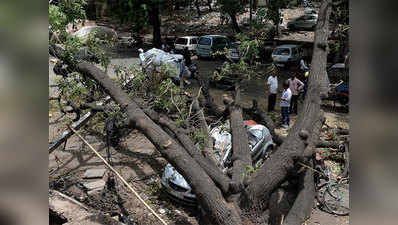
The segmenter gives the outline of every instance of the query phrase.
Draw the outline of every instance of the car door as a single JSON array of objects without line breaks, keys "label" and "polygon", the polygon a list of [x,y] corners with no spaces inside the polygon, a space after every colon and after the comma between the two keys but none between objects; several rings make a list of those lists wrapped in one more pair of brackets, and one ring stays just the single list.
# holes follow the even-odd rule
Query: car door
[{"label": "car door", "polygon": [[192,38],[191,41],[191,47],[192,49],[190,50],[196,50],[197,46],[198,38]]},{"label": "car door", "polygon": [[302,16],[296,19],[294,25],[295,23],[295,27],[299,28],[303,28],[304,26],[305,20],[304,22],[304,18],[306,17]]}]

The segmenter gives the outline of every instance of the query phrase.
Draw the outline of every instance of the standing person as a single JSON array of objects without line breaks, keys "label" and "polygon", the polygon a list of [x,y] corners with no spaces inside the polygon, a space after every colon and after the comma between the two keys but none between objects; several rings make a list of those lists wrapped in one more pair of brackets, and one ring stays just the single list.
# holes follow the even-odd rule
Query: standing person
[{"label": "standing person", "polygon": [[283,86],[284,89],[281,97],[280,108],[281,106],[282,123],[282,127],[288,129],[290,124],[290,120],[289,116],[290,112],[290,102],[292,97],[292,93],[289,87],[289,83],[286,79],[286,81],[284,81]]},{"label": "standing person", "polygon": [[268,77],[267,83],[269,96],[268,97],[268,112],[274,111],[275,108],[276,98],[278,86],[277,72],[275,71],[274,71],[270,74],[272,75]]},{"label": "standing person", "polygon": [[287,80],[289,84],[289,89],[291,90],[292,96],[290,107],[290,111],[291,113],[295,113],[297,116],[297,105],[299,93],[304,87],[304,83],[302,82],[296,77],[296,73],[293,73],[292,77]]},{"label": "standing person", "polygon": [[188,51],[188,47],[184,47],[183,54],[183,55],[185,62],[185,63],[188,68],[191,64],[192,63],[191,58],[191,54],[189,50]]},{"label": "standing person", "polygon": [[305,62],[302,58],[300,61],[300,68],[301,72],[305,73],[305,71],[306,73],[309,69],[305,63]]}]

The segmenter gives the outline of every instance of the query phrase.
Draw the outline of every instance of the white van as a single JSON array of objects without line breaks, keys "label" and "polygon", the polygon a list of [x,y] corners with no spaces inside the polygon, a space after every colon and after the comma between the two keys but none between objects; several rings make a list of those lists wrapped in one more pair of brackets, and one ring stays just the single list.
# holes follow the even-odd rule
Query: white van
[{"label": "white van", "polygon": [[175,50],[180,51],[182,51],[186,46],[188,49],[188,50],[194,53],[196,52],[196,50],[198,42],[198,37],[196,36],[183,36],[185,37],[180,37],[176,39],[174,46]]},{"label": "white van", "polygon": [[271,56],[274,63],[278,66],[283,67],[287,65],[291,65],[298,64],[301,58],[301,50],[299,46],[295,45],[283,45],[276,47],[273,51]]}]

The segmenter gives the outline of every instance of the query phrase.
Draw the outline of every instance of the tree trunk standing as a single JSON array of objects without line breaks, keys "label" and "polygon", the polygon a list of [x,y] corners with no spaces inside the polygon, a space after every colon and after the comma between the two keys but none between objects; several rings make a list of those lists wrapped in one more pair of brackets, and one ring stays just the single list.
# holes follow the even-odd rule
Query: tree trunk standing
[{"label": "tree trunk standing", "polygon": [[213,10],[211,6],[212,0],[207,0],[207,2],[209,9],[210,12]]},{"label": "tree trunk standing", "polygon": [[236,14],[232,13],[229,13],[229,14],[231,18],[232,26],[233,30],[237,33],[241,33],[241,31],[237,22]]},{"label": "tree trunk standing", "polygon": [[88,19],[91,20],[95,20],[96,18],[96,7],[95,0],[89,0],[87,1],[87,5],[86,14]]},{"label": "tree trunk standing", "polygon": [[195,0],[195,2],[194,3],[197,10],[198,17],[200,17],[201,16],[199,4],[199,0]]},{"label": "tree trunk standing", "polygon": [[180,9],[180,0],[175,0],[175,5],[174,3],[175,8],[173,9],[178,10]]},{"label": "tree trunk standing", "polygon": [[153,29],[153,43],[154,47],[159,48],[161,48],[162,43],[161,42],[161,35],[160,28],[161,24],[159,16],[159,3],[158,3],[151,1],[148,8],[148,13],[150,17],[151,22]]},{"label": "tree trunk standing", "polygon": [[[327,43],[328,35],[328,22],[330,14],[330,6],[331,0],[323,0],[321,7],[318,22],[315,33],[314,50],[310,71],[310,85],[304,103],[303,110],[300,112],[296,121],[288,136],[277,151],[264,164],[256,174],[254,174],[253,181],[245,190],[240,197],[240,206],[248,211],[258,208],[262,208],[267,207],[270,194],[276,188],[285,180],[287,176],[295,167],[295,162],[303,158],[306,147],[314,145],[313,141],[315,136],[319,133],[323,120],[323,114],[320,109],[321,98],[320,94],[326,75],[325,71],[326,67],[326,60],[327,52],[322,44]],[[308,133],[304,139],[302,133]]]}]

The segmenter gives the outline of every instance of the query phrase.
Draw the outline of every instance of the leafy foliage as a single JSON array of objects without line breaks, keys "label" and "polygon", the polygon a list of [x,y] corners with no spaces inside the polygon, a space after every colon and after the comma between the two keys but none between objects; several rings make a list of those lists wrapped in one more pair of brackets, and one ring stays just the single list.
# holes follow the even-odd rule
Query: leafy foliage
[{"label": "leafy foliage", "polygon": [[219,8],[222,13],[226,13],[234,15],[236,15],[244,12],[245,7],[249,2],[249,0],[217,0],[217,4],[220,6]]},{"label": "leafy foliage", "polygon": [[133,31],[138,32],[146,25],[147,25],[148,19],[148,5],[138,0],[128,0],[126,1],[117,1],[117,3],[111,5],[111,12],[113,16],[119,20],[121,24],[132,24],[133,28]]}]

